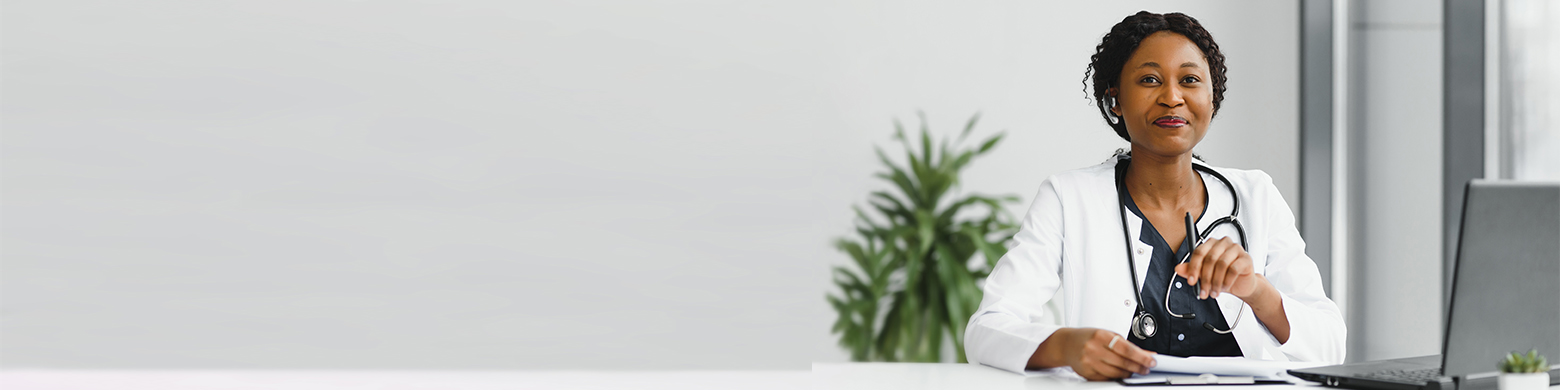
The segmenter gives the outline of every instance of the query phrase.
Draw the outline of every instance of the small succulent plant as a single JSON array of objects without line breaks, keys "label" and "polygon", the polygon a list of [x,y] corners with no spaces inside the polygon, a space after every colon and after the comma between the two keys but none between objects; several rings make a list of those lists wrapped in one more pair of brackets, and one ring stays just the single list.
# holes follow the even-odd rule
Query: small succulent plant
[{"label": "small succulent plant", "polygon": [[1514,351],[1499,362],[1499,368],[1502,373],[1541,373],[1549,371],[1549,366],[1545,357],[1538,354],[1536,350],[1531,350],[1525,355]]}]

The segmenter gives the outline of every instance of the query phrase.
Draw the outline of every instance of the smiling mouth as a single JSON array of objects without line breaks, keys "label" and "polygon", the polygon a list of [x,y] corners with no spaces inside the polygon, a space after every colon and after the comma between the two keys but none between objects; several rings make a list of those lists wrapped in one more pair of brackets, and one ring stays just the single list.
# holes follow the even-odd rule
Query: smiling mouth
[{"label": "smiling mouth", "polygon": [[1177,116],[1165,116],[1157,119],[1153,122],[1156,126],[1167,128],[1176,128],[1184,126],[1188,123],[1185,119]]}]

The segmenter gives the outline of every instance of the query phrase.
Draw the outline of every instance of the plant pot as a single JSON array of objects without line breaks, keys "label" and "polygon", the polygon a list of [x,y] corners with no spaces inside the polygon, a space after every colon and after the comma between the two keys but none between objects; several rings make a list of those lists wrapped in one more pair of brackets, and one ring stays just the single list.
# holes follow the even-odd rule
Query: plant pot
[{"label": "plant pot", "polygon": [[1546,390],[1549,386],[1549,374],[1545,372],[1537,373],[1500,373],[1498,379],[1498,384],[1499,390]]}]

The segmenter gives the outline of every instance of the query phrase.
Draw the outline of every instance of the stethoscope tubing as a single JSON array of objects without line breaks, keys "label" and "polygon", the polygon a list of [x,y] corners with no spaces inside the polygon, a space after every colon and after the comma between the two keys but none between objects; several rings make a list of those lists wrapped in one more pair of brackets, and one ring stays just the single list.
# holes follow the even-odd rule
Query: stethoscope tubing
[{"label": "stethoscope tubing", "polygon": [[[1195,228],[1188,230],[1188,234],[1197,234],[1195,242],[1178,264],[1183,263],[1189,260],[1192,250],[1206,242],[1214,229],[1226,223],[1235,226],[1243,250],[1249,250],[1244,228],[1237,218],[1240,210],[1239,197],[1231,181],[1212,168],[1193,162],[1193,168],[1197,171],[1207,173],[1223,183],[1231,192],[1232,208],[1230,215],[1213,221],[1206,229],[1199,233]],[[1127,227],[1126,214],[1126,190],[1122,184],[1125,172],[1130,163],[1130,155],[1118,155],[1115,183],[1117,187],[1120,219],[1129,267],[1132,296],[1137,296],[1139,282],[1136,276],[1136,265],[1131,249],[1131,236]],[[1141,329],[1145,321],[1152,323],[1152,315],[1146,312],[1139,296],[1138,314],[1134,316],[1132,333],[1141,339],[1152,337],[1154,330],[1145,331]],[[1219,334],[1229,334],[1237,327],[1247,305],[1242,301],[1240,310],[1229,329],[1219,329],[1205,321],[1202,327]],[[1172,291],[1173,283],[1167,283],[1165,297],[1165,311],[1173,317],[1187,319],[1196,318],[1194,313],[1178,314],[1171,310],[1168,298]]]}]

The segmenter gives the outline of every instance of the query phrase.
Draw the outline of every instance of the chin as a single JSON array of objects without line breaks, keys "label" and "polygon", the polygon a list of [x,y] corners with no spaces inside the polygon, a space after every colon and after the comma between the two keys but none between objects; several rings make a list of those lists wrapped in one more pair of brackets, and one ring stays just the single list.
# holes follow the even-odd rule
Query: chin
[{"label": "chin", "polygon": [[1190,154],[1194,145],[1167,145],[1161,144],[1159,145],[1141,145],[1138,149],[1155,155],[1164,156],[1176,156]]}]

